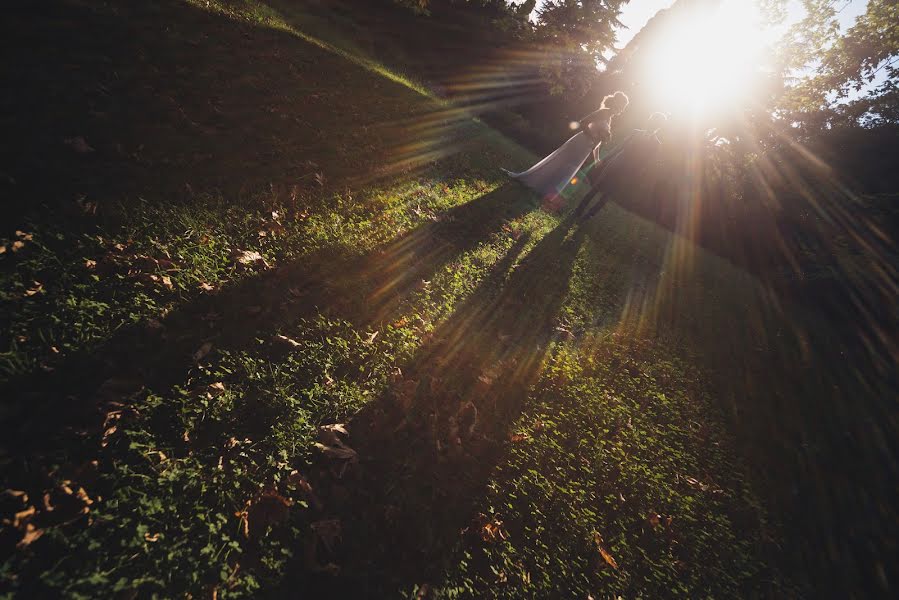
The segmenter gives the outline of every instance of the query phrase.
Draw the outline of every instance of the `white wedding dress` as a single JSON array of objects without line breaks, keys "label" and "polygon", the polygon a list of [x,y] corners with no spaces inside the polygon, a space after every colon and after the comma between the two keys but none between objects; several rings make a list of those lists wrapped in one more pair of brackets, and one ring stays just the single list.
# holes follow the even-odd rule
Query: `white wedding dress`
[{"label": "white wedding dress", "polygon": [[581,131],[574,135],[560,147],[524,172],[516,173],[501,169],[510,177],[518,180],[535,190],[545,198],[549,196],[557,196],[576,176],[581,166],[591,154],[595,144],[585,132]]}]

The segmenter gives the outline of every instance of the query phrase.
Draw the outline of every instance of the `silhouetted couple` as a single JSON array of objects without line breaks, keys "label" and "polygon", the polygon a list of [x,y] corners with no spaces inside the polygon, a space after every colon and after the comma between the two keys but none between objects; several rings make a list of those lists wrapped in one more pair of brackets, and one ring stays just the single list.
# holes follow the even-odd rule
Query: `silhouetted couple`
[{"label": "silhouetted couple", "polygon": [[[581,169],[586,168],[591,188],[574,212],[584,220],[591,218],[611,198],[636,193],[645,186],[645,181],[641,178],[656,162],[661,144],[659,132],[666,119],[663,113],[652,114],[645,130],[636,131],[606,157],[600,160],[598,155],[610,142],[612,131],[612,120],[627,108],[629,101],[626,95],[619,91],[604,98],[599,109],[578,121],[578,132],[552,153],[527,170],[520,173],[512,173],[503,169],[505,173],[535,190],[550,204],[560,198],[561,191],[570,184]],[[589,204],[598,194],[602,194],[601,201],[585,212]]]},{"label": "silhouetted couple", "polygon": [[[662,145],[661,130],[668,118],[662,113],[652,113],[644,129],[635,131],[611,153],[603,159],[596,162],[588,172],[588,179],[591,185],[590,189],[573,212],[583,221],[589,220],[611,199],[639,198],[653,193]],[[600,200],[590,208],[586,210],[593,200],[601,194]]]}]

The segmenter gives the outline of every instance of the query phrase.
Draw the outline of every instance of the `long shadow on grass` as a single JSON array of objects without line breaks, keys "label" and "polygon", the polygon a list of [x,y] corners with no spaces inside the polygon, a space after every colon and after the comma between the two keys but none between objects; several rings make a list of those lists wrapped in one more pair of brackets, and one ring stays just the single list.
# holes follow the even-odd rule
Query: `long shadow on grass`
[{"label": "long shadow on grass", "polygon": [[244,280],[211,296],[202,296],[176,309],[153,328],[143,324],[122,329],[98,350],[75,356],[56,366],[53,371],[15,379],[1,390],[3,397],[15,400],[6,406],[1,428],[6,432],[0,449],[10,462],[7,475],[25,489],[38,489],[46,483],[43,471],[31,467],[41,463],[70,463],[94,457],[103,412],[126,405],[129,397],[151,388],[157,394],[184,382],[189,370],[196,365],[195,353],[203,347],[209,351],[246,349],[257,339],[269,339],[280,328],[320,312],[360,323],[376,323],[389,317],[407,295],[449,261],[476,246],[505,223],[534,208],[515,185],[507,185],[441,214],[436,222],[429,222],[362,257],[327,250]]},{"label": "long shadow on grass", "polygon": [[[569,220],[544,237],[509,275],[507,271],[519,253],[515,248],[453,316],[436,330],[382,398],[369,404],[348,424],[350,445],[358,452],[360,463],[340,475],[324,460],[313,475],[313,483],[322,501],[322,510],[311,518],[340,519],[343,543],[339,548],[307,547],[300,553],[306,562],[294,571],[300,574],[286,584],[292,589],[314,590],[326,597],[390,597],[399,589],[434,576],[472,514],[473,502],[480,496],[492,468],[501,460],[511,428],[556,336],[556,317],[567,293],[573,266],[584,237],[583,228],[572,232]],[[313,573],[316,563],[336,562],[342,569],[338,577]]]}]

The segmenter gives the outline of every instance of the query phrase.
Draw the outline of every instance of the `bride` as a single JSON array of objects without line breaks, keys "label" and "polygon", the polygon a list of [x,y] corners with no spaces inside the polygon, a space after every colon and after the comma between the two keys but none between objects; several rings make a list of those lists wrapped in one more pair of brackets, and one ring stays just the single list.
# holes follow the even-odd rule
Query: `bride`
[{"label": "bride", "polygon": [[559,194],[577,173],[581,166],[592,154],[594,161],[598,161],[598,156],[601,145],[608,142],[611,136],[611,121],[613,117],[622,113],[629,103],[628,97],[623,92],[619,91],[604,98],[600,108],[579,121],[579,131],[560,147],[526,171],[519,173],[513,173],[503,169],[507,175],[522,182],[545,197],[553,197]]}]

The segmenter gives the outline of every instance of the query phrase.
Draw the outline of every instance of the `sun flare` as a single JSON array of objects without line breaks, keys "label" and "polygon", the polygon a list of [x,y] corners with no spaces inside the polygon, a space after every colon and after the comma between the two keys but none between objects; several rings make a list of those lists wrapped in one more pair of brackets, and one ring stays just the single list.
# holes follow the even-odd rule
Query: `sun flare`
[{"label": "sun flare", "polygon": [[652,82],[652,96],[673,110],[689,110],[693,112],[704,112],[724,109],[733,99],[751,91],[755,84],[755,70],[768,42],[768,33],[762,25],[759,12],[754,3],[746,0],[725,0],[717,10],[704,14],[679,17],[657,43],[647,66],[647,79]]}]

